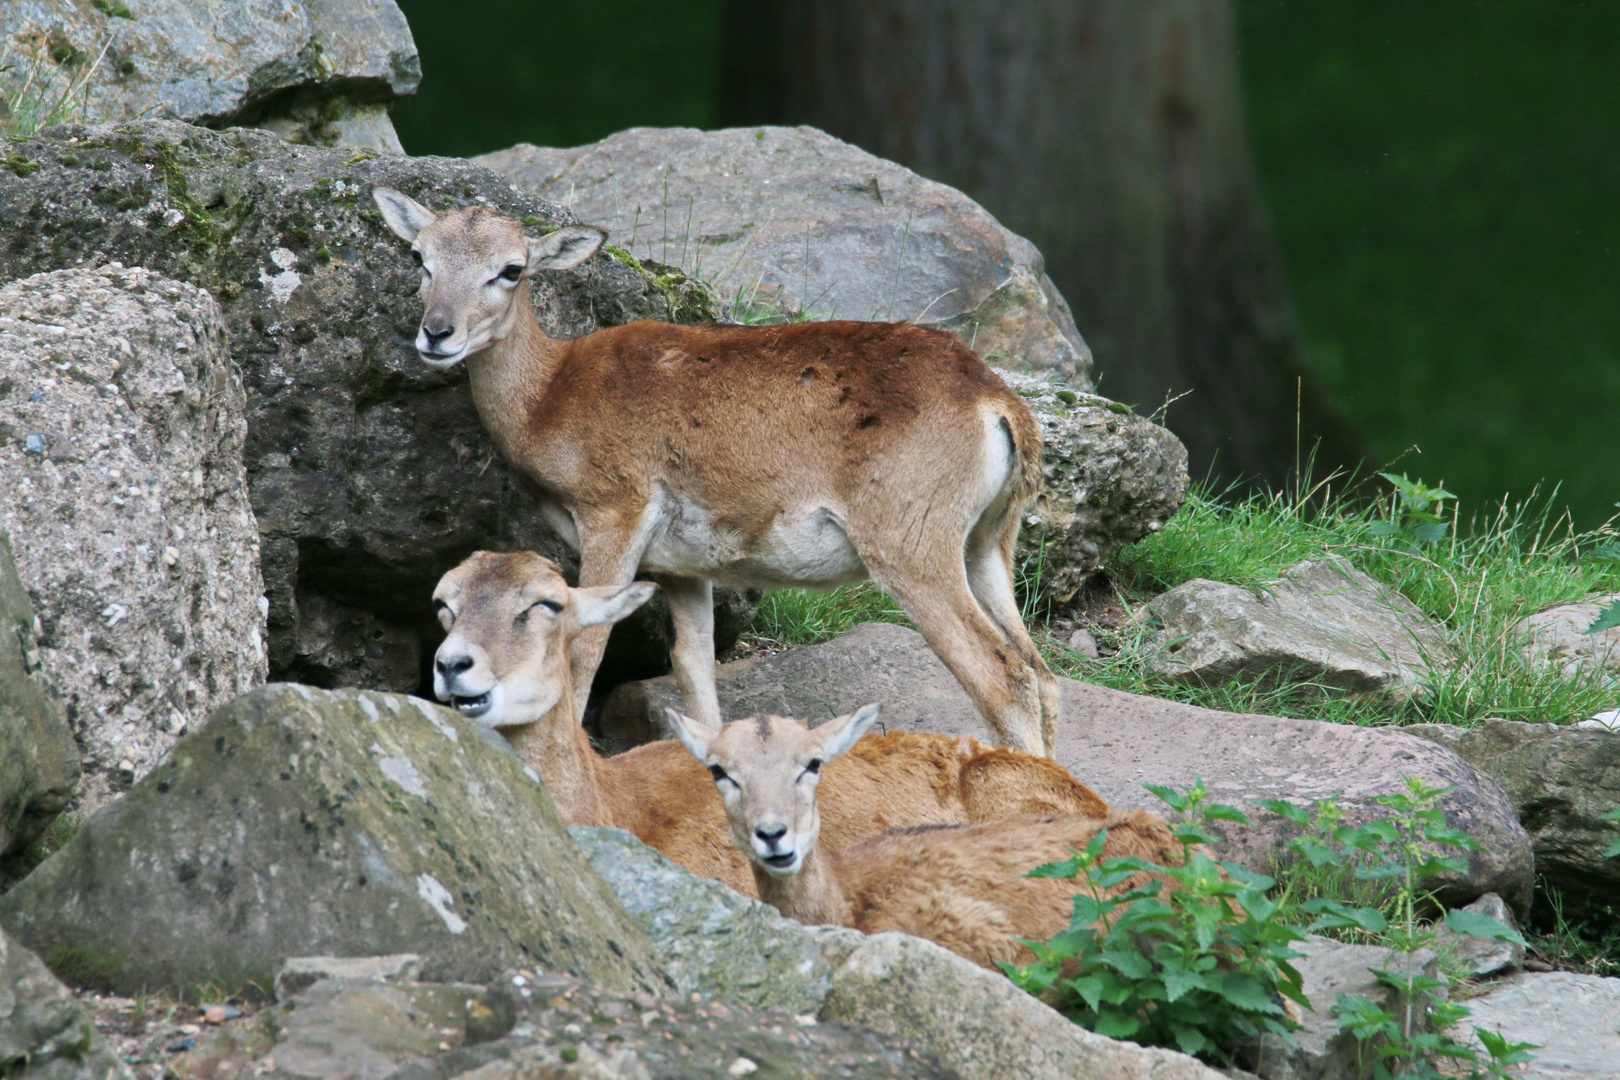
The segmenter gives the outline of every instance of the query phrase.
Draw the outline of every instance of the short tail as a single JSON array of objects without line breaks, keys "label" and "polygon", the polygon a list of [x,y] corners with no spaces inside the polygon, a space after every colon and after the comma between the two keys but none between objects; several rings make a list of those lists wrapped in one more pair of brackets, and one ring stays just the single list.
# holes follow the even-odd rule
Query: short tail
[{"label": "short tail", "polygon": [[996,409],[1007,429],[1015,453],[1015,466],[1009,479],[1008,487],[1013,506],[1020,510],[1026,509],[1035,501],[1043,482],[1043,438],[1040,426],[1029,409],[1022,401],[1009,393],[1010,400],[997,403]]}]

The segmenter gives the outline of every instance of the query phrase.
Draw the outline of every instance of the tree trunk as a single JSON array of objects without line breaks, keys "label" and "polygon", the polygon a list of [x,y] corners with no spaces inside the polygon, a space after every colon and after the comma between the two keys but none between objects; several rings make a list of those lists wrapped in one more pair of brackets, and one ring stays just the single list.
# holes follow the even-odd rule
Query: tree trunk
[{"label": "tree trunk", "polygon": [[1280,482],[1294,466],[1297,450],[1321,440],[1320,462],[1341,465],[1360,460],[1359,440],[1314,387],[1306,367],[1280,252],[1268,232],[1240,96],[1233,10],[1228,0],[820,0],[730,0],[727,11],[721,110],[726,123],[808,123],[967,192],[1014,230],[1035,241],[1095,355],[1102,393],[1150,412],[1183,393],[1168,413],[1168,425],[1188,446],[1195,472]]}]

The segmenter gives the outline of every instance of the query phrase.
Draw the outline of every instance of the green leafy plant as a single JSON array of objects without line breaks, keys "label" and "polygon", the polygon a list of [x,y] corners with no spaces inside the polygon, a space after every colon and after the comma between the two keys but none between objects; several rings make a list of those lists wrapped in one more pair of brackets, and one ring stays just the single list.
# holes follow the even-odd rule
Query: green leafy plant
[{"label": "green leafy plant", "polygon": [[[1412,956],[1435,940],[1435,933],[1419,921],[1419,907],[1431,900],[1421,883],[1441,873],[1459,873],[1467,869],[1463,856],[1438,854],[1440,848],[1480,851],[1480,845],[1465,833],[1446,824],[1440,801],[1447,789],[1430,788],[1418,777],[1406,776],[1402,792],[1375,800],[1393,813],[1355,827],[1330,820],[1327,830],[1313,829],[1290,847],[1316,865],[1349,864],[1356,880],[1387,885],[1389,914],[1372,907],[1322,911],[1312,928],[1352,929],[1377,935],[1398,962],[1371,971],[1376,979],[1395,992],[1396,1007],[1393,1013],[1361,995],[1340,995],[1332,1008],[1341,1029],[1352,1034],[1371,1059],[1368,1072],[1376,1080],[1393,1080],[1397,1077],[1440,1078],[1436,1058],[1456,1060],[1473,1077],[1505,1077],[1507,1067],[1528,1059],[1532,1044],[1517,1044],[1483,1028],[1473,1029],[1486,1056],[1449,1033],[1470,1015],[1466,1006],[1440,998],[1447,981],[1423,973]],[[1448,911],[1445,924],[1456,933],[1526,944],[1518,932],[1487,915],[1463,910]],[[1320,817],[1278,799],[1260,804],[1302,827],[1317,825]]]},{"label": "green leafy plant", "polygon": [[[1211,821],[1248,822],[1242,810],[1210,801],[1201,781],[1186,792],[1148,785],[1182,819],[1172,828],[1183,849],[1179,866],[1163,866],[1139,859],[1103,859],[1104,835],[1070,858],[1038,867],[1028,876],[1084,880],[1087,890],[1075,897],[1070,926],[1047,942],[1029,942],[1036,963],[1005,968],[1016,985],[1054,1005],[1080,1025],[1108,1036],[1168,1047],[1224,1064],[1257,1056],[1262,1035],[1288,1039],[1298,1026],[1284,1010],[1284,998],[1309,1010],[1293,947],[1312,932],[1347,933],[1377,939],[1401,959],[1372,974],[1396,992],[1394,1012],[1365,997],[1342,994],[1332,1009],[1341,1029],[1351,1033],[1368,1052],[1367,1071],[1375,1080],[1439,1076],[1432,1061],[1448,1057],[1475,1077],[1503,1077],[1534,1048],[1476,1027],[1480,1049],[1456,1040],[1447,1031],[1467,1018],[1467,1007],[1439,999],[1444,980],[1423,975],[1409,957],[1435,936],[1418,922],[1425,878],[1460,867],[1459,857],[1438,854],[1436,848],[1478,849],[1475,840],[1446,825],[1439,801],[1446,792],[1407,776],[1401,793],[1378,800],[1392,816],[1358,825],[1347,825],[1335,799],[1305,809],[1279,799],[1258,804],[1300,827],[1286,847],[1298,863],[1328,874],[1289,874],[1284,882],[1231,863],[1216,863],[1200,847],[1213,841],[1205,826]],[[1446,921],[1457,932],[1523,943],[1514,930],[1485,915],[1454,910]],[[1312,892],[1351,880],[1373,890],[1387,910]],[[1114,897],[1105,894],[1134,880],[1138,882]]]},{"label": "green leafy plant", "polygon": [[1620,600],[1616,600],[1603,610],[1590,626],[1582,633],[1592,635],[1620,627]]},{"label": "green leafy plant", "polygon": [[1410,552],[1445,539],[1446,525],[1441,513],[1444,500],[1455,500],[1456,496],[1441,487],[1430,487],[1421,480],[1410,480],[1403,474],[1379,473],[1394,489],[1394,499],[1389,517],[1372,524],[1368,531],[1370,535],[1384,538]]},{"label": "green leafy plant", "polygon": [[[1172,828],[1183,849],[1180,866],[1163,866],[1138,859],[1103,859],[1104,833],[1069,859],[1035,868],[1029,877],[1084,880],[1087,890],[1075,896],[1070,926],[1048,942],[1029,942],[1037,961],[1023,968],[1005,966],[1016,985],[1050,1002],[1084,1028],[1151,1046],[1167,1046],[1213,1061],[1229,1062],[1266,1032],[1285,1037],[1298,1026],[1284,1010],[1284,997],[1308,1008],[1292,947],[1306,935],[1291,912],[1268,896],[1274,879],[1212,860],[1200,847],[1212,840],[1205,827],[1209,821],[1247,821],[1237,808],[1211,802],[1201,781],[1184,793],[1153,785],[1148,788],[1183,816]],[[1145,874],[1156,875],[1113,897],[1105,893]]]}]

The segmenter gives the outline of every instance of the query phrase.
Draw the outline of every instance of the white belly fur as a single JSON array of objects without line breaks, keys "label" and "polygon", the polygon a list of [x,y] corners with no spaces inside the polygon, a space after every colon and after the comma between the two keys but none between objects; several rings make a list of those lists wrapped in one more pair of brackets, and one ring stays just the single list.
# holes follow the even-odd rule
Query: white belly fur
[{"label": "white belly fur", "polygon": [[780,513],[764,536],[751,543],[738,534],[715,529],[708,511],[677,493],[668,493],[649,509],[654,515],[641,565],[644,570],[703,578],[740,587],[831,586],[867,577],[865,567],[844,529],[841,515],[831,508],[820,506],[795,507]]}]

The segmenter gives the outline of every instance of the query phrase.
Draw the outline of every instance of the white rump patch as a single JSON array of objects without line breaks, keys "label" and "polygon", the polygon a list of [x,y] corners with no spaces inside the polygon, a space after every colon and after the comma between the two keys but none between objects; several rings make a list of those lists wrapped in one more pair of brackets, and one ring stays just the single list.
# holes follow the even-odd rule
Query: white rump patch
[{"label": "white rump patch", "polygon": [[447,889],[432,874],[424,873],[417,877],[417,892],[439,915],[453,935],[461,935],[467,928],[467,923],[449,908],[453,898]]},{"label": "white rump patch", "polygon": [[981,509],[987,508],[997,500],[1006,487],[1016,465],[1010,437],[999,414],[987,408],[982,413],[985,436],[985,464],[982,482]]},{"label": "white rump patch", "polygon": [[413,763],[407,759],[395,757],[385,757],[378,760],[378,765],[383,774],[407,792],[420,798],[427,798],[425,786]]}]

